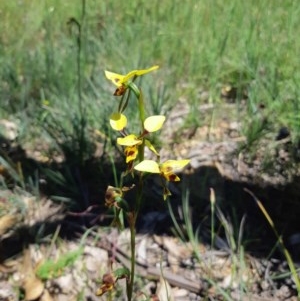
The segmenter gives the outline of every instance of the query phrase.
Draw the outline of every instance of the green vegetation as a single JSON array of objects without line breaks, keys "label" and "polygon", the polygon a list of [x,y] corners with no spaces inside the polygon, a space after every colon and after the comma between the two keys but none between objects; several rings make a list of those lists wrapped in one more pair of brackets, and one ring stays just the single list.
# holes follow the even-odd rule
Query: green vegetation
[{"label": "green vegetation", "polygon": [[41,264],[36,270],[36,274],[41,280],[45,280],[61,276],[63,273],[65,268],[72,266],[76,261],[81,256],[83,252],[83,248],[79,248],[79,249],[72,251],[69,252],[65,254],[62,254],[56,261],[49,259]]},{"label": "green vegetation", "polygon": [[[68,22],[72,17],[81,24],[82,34],[82,47],[80,60],[82,68],[82,96],[89,127],[103,128],[104,117],[113,105],[107,96],[112,90],[104,80],[103,69],[121,70],[125,73],[130,70],[156,64],[161,66],[160,78],[150,87],[158,88],[143,92],[150,95],[150,109],[158,111],[175,103],[179,96],[186,96],[189,102],[198,104],[200,100],[194,97],[199,89],[207,89],[212,96],[209,101],[219,102],[220,85],[227,84],[237,88],[240,96],[243,88],[247,90],[248,100],[246,124],[259,123],[259,106],[265,106],[264,116],[272,115],[270,127],[275,133],[281,125],[289,126],[296,140],[299,126],[299,58],[298,51],[300,44],[297,37],[300,31],[298,19],[300,8],[296,1],[223,1],[219,0],[191,1],[132,1],[128,3],[95,1],[85,3],[85,11],[82,15],[82,5],[85,1],[34,1],[5,2],[0,3],[1,29],[0,71],[1,87],[1,116],[21,118],[25,136],[29,128],[39,136],[43,128],[38,129],[46,114],[55,114],[55,123],[62,123],[64,128],[72,127],[72,121],[78,112],[77,75],[76,61],[78,29],[74,22]],[[45,110],[45,100],[50,103]]]}]

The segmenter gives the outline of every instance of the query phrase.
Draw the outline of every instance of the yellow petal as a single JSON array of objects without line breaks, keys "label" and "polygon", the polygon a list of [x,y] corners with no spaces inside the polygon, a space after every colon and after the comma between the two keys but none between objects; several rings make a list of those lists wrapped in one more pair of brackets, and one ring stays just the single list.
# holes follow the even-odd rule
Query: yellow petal
[{"label": "yellow petal", "polygon": [[139,76],[145,74],[158,69],[159,67],[160,66],[156,65],[154,66],[153,66],[147,69],[143,69],[137,70],[136,76],[137,75]]},{"label": "yellow petal", "polygon": [[110,80],[117,86],[119,87],[127,83],[129,79],[135,76],[139,76],[150,72],[159,68],[159,66],[155,65],[157,66],[153,66],[147,69],[142,69],[134,70],[125,75],[122,75],[108,71],[105,71],[105,76]]},{"label": "yellow petal", "polygon": [[174,171],[182,169],[185,166],[191,161],[186,159],[184,160],[168,160],[161,164],[161,169],[163,173],[170,173]]},{"label": "yellow petal", "polygon": [[153,115],[155,116],[151,116],[145,119],[144,124],[144,128],[149,132],[154,132],[161,129],[163,124],[165,120],[165,116],[161,115]]},{"label": "yellow petal", "polygon": [[126,116],[120,113],[113,113],[110,117],[110,124],[113,129],[119,131],[123,130],[126,126],[127,124],[127,120]]},{"label": "yellow petal", "polygon": [[105,70],[105,75],[107,78],[108,79],[112,81],[116,86],[121,87],[124,82],[124,76],[119,74],[108,71]]},{"label": "yellow petal", "polygon": [[160,67],[156,65],[156,66],[151,67],[147,69],[144,69],[134,70],[130,72],[126,75],[125,74],[124,81],[122,82],[127,82],[128,80],[134,76],[140,76],[144,74],[148,73],[159,68]]},{"label": "yellow petal", "polygon": [[149,140],[145,139],[145,145],[154,153],[158,156],[159,156],[159,154]]},{"label": "yellow petal", "polygon": [[124,146],[131,146],[138,145],[142,144],[142,140],[138,139],[134,134],[131,134],[121,138],[117,138],[117,144]]},{"label": "yellow petal", "polygon": [[134,169],[140,171],[152,173],[160,173],[160,169],[158,163],[152,160],[144,160],[135,166]]},{"label": "yellow petal", "polygon": [[132,71],[129,73],[134,72],[135,72],[135,75],[139,76],[150,72],[159,68],[159,66],[155,65],[157,66],[153,66],[147,69],[141,69]]}]

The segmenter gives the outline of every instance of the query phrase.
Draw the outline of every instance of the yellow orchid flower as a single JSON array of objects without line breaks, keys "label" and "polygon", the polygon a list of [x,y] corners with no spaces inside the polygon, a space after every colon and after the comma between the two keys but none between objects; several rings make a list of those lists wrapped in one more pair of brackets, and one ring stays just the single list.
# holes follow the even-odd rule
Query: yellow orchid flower
[{"label": "yellow orchid flower", "polygon": [[187,165],[190,161],[191,160],[168,160],[163,163],[159,164],[156,161],[152,160],[144,160],[135,166],[134,169],[139,171],[152,173],[156,173],[160,174],[168,181],[180,181],[180,179],[175,173],[175,171],[177,171],[181,169]]},{"label": "yellow orchid flower", "polygon": [[[181,169],[187,165],[190,161],[191,160],[168,160],[161,164],[159,164],[155,161],[151,160],[144,160],[135,166],[134,169],[138,170],[139,171],[160,174],[165,180],[170,181],[180,181],[180,179],[175,173],[175,171],[177,171]],[[170,190],[167,188],[165,183],[162,183],[163,187],[163,199],[166,200],[168,196],[172,195],[171,194]]]},{"label": "yellow orchid flower", "polygon": [[160,67],[156,65],[146,69],[133,70],[125,75],[122,75],[105,70],[105,76],[110,80],[118,87],[120,87],[124,85],[126,86],[129,80],[135,76],[140,76],[144,74],[148,73],[155,70],[159,68]]},{"label": "yellow orchid flower", "polygon": [[127,120],[126,116],[120,113],[113,113],[110,117],[110,124],[113,129],[117,131],[122,131],[127,125]]},{"label": "yellow orchid flower", "polygon": [[[142,144],[144,139],[136,137],[134,134],[131,134],[124,137],[118,138],[117,139],[117,144],[118,144],[125,147],[124,153],[126,157],[126,163],[128,163],[136,159],[136,158],[138,154],[138,146]],[[151,151],[157,155],[158,157],[159,155],[159,154],[149,140],[145,139],[145,144],[149,149]]]},{"label": "yellow orchid flower", "polygon": [[140,139],[136,136],[133,134],[131,134],[124,137],[118,138],[117,139],[117,143],[122,146],[126,146],[124,152],[124,153],[126,157],[126,163],[129,163],[135,160],[138,154],[138,146],[142,144],[143,143],[142,139]]},{"label": "yellow orchid flower", "polygon": [[184,160],[168,160],[161,164],[160,168],[161,170],[161,174],[169,181],[180,181],[180,179],[174,172],[179,170],[186,166],[186,165],[191,161],[186,159]]}]

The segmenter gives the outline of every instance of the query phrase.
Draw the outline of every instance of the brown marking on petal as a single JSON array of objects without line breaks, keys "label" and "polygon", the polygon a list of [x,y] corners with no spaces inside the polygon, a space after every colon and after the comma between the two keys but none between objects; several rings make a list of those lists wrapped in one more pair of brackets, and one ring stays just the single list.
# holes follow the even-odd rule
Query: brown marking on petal
[{"label": "brown marking on petal", "polygon": [[172,173],[164,173],[163,175],[167,180],[168,181],[173,182],[180,181],[180,179],[176,174]]},{"label": "brown marking on petal", "polygon": [[171,181],[175,181],[177,177],[175,174],[173,174],[169,175],[170,182]]},{"label": "brown marking on petal", "polygon": [[123,85],[119,87],[116,89],[116,90],[113,95],[116,96],[122,96],[126,91],[127,87]]},{"label": "brown marking on petal", "polygon": [[127,156],[133,156],[135,153],[135,151],[131,150],[127,153]]},{"label": "brown marking on petal", "polygon": [[130,163],[128,162],[135,160],[138,152],[136,146],[130,146],[125,148],[124,152],[126,156],[126,163]]}]

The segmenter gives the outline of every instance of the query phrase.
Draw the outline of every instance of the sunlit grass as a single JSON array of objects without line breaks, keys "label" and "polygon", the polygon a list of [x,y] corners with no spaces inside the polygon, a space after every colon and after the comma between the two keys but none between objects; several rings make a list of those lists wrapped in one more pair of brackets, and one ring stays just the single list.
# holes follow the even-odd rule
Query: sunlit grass
[{"label": "sunlit grass", "polygon": [[[103,69],[127,71],[138,67],[142,68],[155,64],[161,65],[160,80],[156,82],[157,86],[168,90],[170,96],[166,101],[175,102],[185,91],[181,89],[180,83],[191,83],[195,89],[206,87],[214,96],[212,101],[218,101],[218,84],[226,83],[235,86],[246,86],[251,96],[249,114],[255,114],[255,107],[262,103],[266,106],[268,111],[277,115],[274,121],[295,127],[294,107],[299,105],[297,100],[299,72],[296,68],[299,64],[298,50],[300,43],[296,38],[300,30],[300,26],[297,18],[300,8],[294,1],[253,1],[249,2],[233,1],[195,1],[132,1],[128,3],[95,1],[86,3],[85,19],[82,25],[83,41],[82,61],[85,104],[92,118],[98,118],[93,113],[96,108],[112,105],[106,103],[105,98],[109,89],[103,82]],[[3,109],[12,109],[16,111],[24,107],[34,114],[35,108],[40,106],[42,95],[54,106],[65,110],[65,97],[69,98],[69,105],[74,103],[76,87],[76,28],[66,25],[71,17],[82,22],[82,3],[70,1],[20,1],[18,2],[2,2],[0,6],[2,24],[1,37],[2,44],[0,73],[2,85]],[[199,102],[196,97],[189,102]],[[97,113],[101,115],[100,108]]]}]

